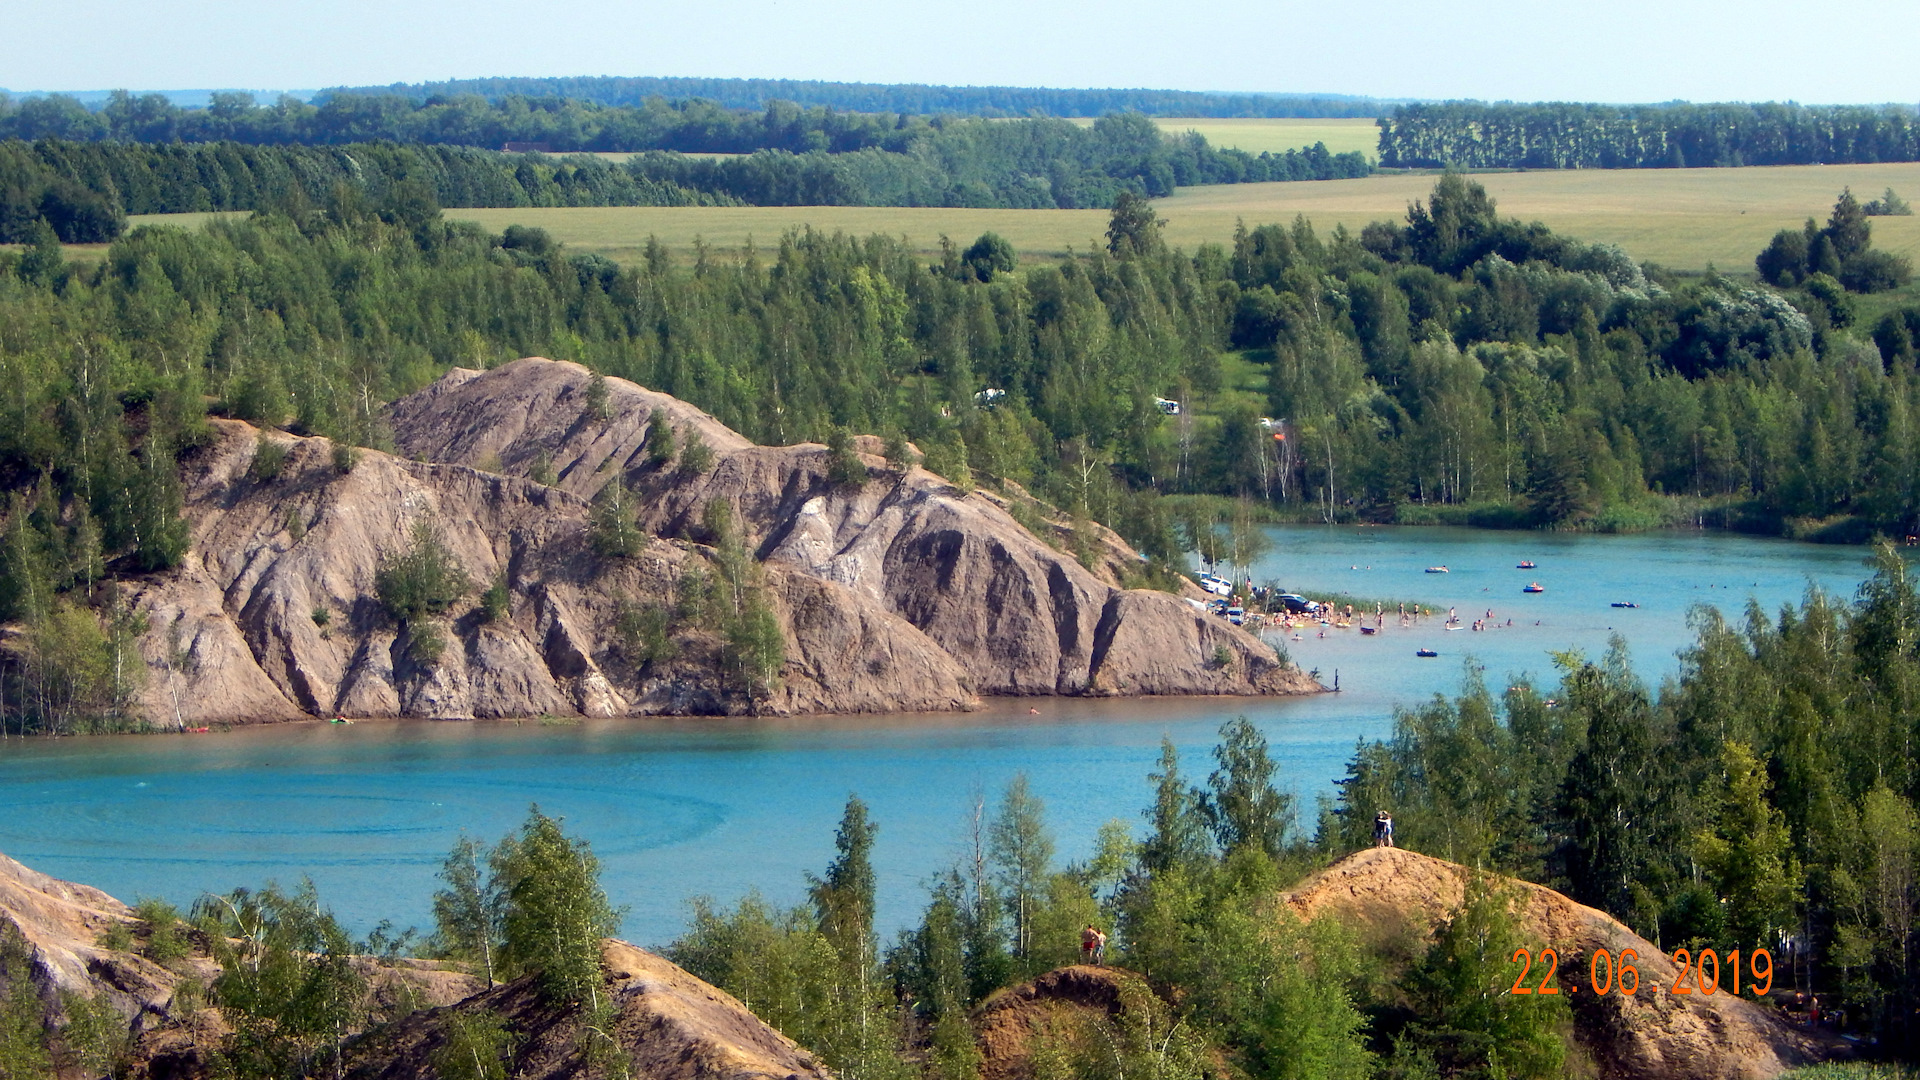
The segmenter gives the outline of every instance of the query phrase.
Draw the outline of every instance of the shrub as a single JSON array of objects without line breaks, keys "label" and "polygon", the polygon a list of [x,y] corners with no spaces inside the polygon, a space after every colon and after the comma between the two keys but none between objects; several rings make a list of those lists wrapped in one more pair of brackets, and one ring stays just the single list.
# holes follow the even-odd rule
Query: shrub
[{"label": "shrub", "polygon": [[332,448],[332,464],[336,471],[343,475],[351,473],[358,462],[359,450],[350,444],[335,441]]},{"label": "shrub", "polygon": [[630,492],[621,480],[616,479],[604,487],[596,497],[590,510],[590,529],[592,544],[599,554],[609,557],[631,558],[637,556],[645,546],[646,538],[636,522],[636,512]]},{"label": "shrub", "polygon": [[264,438],[256,438],[254,454],[249,465],[247,476],[256,482],[268,483],[278,478],[283,471],[289,452],[285,444]]},{"label": "shrub", "polygon": [[414,525],[409,548],[383,561],[376,575],[376,593],[383,610],[393,619],[404,623],[425,616],[443,614],[470,591],[472,584],[439,539],[431,522],[423,519]]},{"label": "shrub", "polygon": [[551,457],[548,451],[542,449],[536,457],[530,469],[529,476],[534,482],[549,486],[555,483],[556,476]]},{"label": "shrub", "polygon": [[481,612],[483,620],[487,622],[496,622],[505,619],[510,612],[511,594],[506,573],[503,569],[483,595],[481,601]]},{"label": "shrub", "polygon": [[445,634],[436,622],[429,620],[410,620],[406,626],[407,640],[406,655],[421,667],[434,667],[444,654],[447,642]]},{"label": "shrub", "polygon": [[134,915],[145,924],[147,935],[146,955],[155,962],[164,964],[184,957],[190,953],[190,943],[180,920],[179,911],[165,901],[157,898],[145,898],[134,907]]},{"label": "shrub", "polygon": [[851,448],[851,439],[845,428],[835,425],[829,432],[826,444],[828,451],[827,479],[834,485],[852,485],[864,483],[867,478],[866,466]]},{"label": "shrub", "polygon": [[585,410],[587,415],[594,420],[604,422],[611,418],[612,410],[609,390],[604,376],[596,371],[590,378],[585,394]]},{"label": "shrub", "polygon": [[682,439],[682,449],[680,455],[680,468],[687,473],[695,475],[704,474],[713,467],[714,459],[713,452],[696,429],[688,428]]},{"label": "shrub", "polygon": [[664,410],[655,408],[651,413],[645,440],[645,446],[650,464],[656,467],[663,467],[672,463],[676,452],[675,437]]}]

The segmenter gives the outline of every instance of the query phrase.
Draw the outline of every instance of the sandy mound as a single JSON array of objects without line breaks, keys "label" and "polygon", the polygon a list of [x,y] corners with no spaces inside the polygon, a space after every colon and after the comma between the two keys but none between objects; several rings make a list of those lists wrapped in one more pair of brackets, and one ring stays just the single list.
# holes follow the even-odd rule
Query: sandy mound
[{"label": "sandy mound", "polygon": [[1120,988],[1124,980],[1139,980],[1136,974],[1113,968],[1075,965],[1051,971],[1023,984],[997,992],[978,1006],[971,1018],[982,1057],[981,1080],[1026,1080],[1031,1074],[1034,1038],[1070,1028],[1080,1018],[1108,1018],[1118,1015],[1121,1008]]},{"label": "sandy mound", "polygon": [[[632,1062],[633,1075],[651,1080],[831,1080],[832,1075],[807,1052],[751,1014],[740,1002],[660,957],[619,941],[607,941],[603,951],[608,991],[620,1007],[612,1036]],[[451,1007],[417,1014],[355,1047],[348,1075],[358,1080],[434,1080],[433,1057],[446,1040],[448,1019],[457,1014],[488,1011],[504,1017],[519,1041],[508,1073],[520,1080],[571,1080],[587,1073],[576,1043],[577,1028],[572,1012],[542,1002],[531,979],[521,979],[475,995]]]},{"label": "sandy mound", "polygon": [[[1846,1045],[1790,1026],[1749,997],[1670,994],[1679,972],[1668,956],[1607,914],[1537,885],[1514,881],[1523,896],[1522,935],[1536,950],[1551,945],[1561,957],[1557,982],[1563,989],[1579,987],[1568,999],[1573,1010],[1576,1034],[1606,1076],[1652,1080],[1765,1080],[1795,1066],[1846,1055]],[[1369,849],[1340,860],[1287,895],[1286,901],[1305,919],[1330,911],[1363,921],[1385,935],[1404,932],[1425,935],[1462,902],[1468,868],[1400,849]],[[1592,994],[1588,967],[1594,950],[1605,948],[1616,957],[1625,947],[1638,950],[1641,987],[1635,996]]]}]

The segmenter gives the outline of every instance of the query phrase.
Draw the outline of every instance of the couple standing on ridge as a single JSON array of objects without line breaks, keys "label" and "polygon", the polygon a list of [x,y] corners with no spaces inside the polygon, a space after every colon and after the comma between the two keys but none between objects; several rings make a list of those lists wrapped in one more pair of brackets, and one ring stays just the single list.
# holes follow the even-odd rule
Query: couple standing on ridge
[{"label": "couple standing on ridge", "polygon": [[1083,963],[1098,965],[1103,964],[1107,935],[1090,924],[1083,929],[1081,946]]}]

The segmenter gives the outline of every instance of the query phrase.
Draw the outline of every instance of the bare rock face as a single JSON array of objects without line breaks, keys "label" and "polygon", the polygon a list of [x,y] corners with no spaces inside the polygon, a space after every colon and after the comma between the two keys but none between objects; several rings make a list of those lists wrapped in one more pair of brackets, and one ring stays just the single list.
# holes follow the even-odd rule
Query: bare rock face
[{"label": "bare rock face", "polygon": [[[890,469],[859,439],[865,483],[832,484],[824,446],[757,447],[690,405],[616,379],[604,380],[605,407],[592,409],[591,375],[579,365],[527,358],[484,373],[458,370],[389,410],[400,456],[361,450],[351,470],[337,469],[331,443],[215,420],[217,440],[186,463],[184,479],[194,542],[181,568],[135,583],[134,602],[148,617],[146,711],[155,721],[183,726],[321,716],[463,718],[520,716],[935,711],[971,708],[982,694],[1275,694],[1321,689],[1262,643],[1168,595],[1120,588],[1125,545],[1100,529],[1092,571],[1026,531],[995,496],[963,493],[924,469]],[[722,625],[683,613],[689,591],[724,570],[702,522],[716,499],[731,506],[750,557],[750,573],[784,640],[784,662],[771,680],[745,678]],[[465,598],[427,626],[404,626],[387,617],[376,599],[375,576],[424,520],[471,584]],[[617,478],[632,490],[644,543],[633,557],[602,557],[591,543],[591,500]],[[715,454],[701,473],[650,461],[645,440],[656,415],[672,426],[677,446],[696,433]],[[270,481],[248,475],[260,439],[282,444],[286,463]],[[478,600],[494,581],[505,581],[511,599],[505,615],[489,620]],[[674,612],[668,629],[640,630]]]},{"label": "bare rock face", "polygon": [[[656,1080],[832,1080],[833,1075],[810,1054],[753,1015],[741,1002],[658,956],[619,941],[608,940],[602,950],[607,992],[618,1011],[610,1029],[616,1048],[631,1064],[631,1075]],[[375,1033],[350,1051],[348,1075],[356,1080],[435,1080],[435,1053],[446,1044],[449,1021],[458,1014],[491,1013],[504,1019],[517,1038],[510,1075],[527,1080],[571,1080],[591,1074],[579,1049],[579,1019],[572,1011],[543,1002],[531,977],[486,990],[451,1007],[415,1014],[386,1031]]]},{"label": "bare rock face", "polygon": [[[1668,956],[1612,917],[1541,886],[1512,881],[1524,904],[1518,911],[1521,933],[1535,951],[1548,946],[1558,950],[1560,987],[1580,985],[1567,999],[1573,1010],[1575,1034],[1605,1076],[1643,1080],[1769,1080],[1787,1069],[1850,1054],[1846,1045],[1831,1037],[1789,1026],[1749,997],[1729,993],[1678,995],[1667,992],[1680,974]],[[1303,919],[1330,911],[1387,932],[1424,936],[1461,905],[1470,871],[1466,867],[1399,849],[1381,848],[1352,854],[1311,878],[1284,898]],[[1617,957],[1624,948],[1637,951],[1641,986],[1635,995],[1591,993],[1587,982],[1591,955],[1602,947]]]}]

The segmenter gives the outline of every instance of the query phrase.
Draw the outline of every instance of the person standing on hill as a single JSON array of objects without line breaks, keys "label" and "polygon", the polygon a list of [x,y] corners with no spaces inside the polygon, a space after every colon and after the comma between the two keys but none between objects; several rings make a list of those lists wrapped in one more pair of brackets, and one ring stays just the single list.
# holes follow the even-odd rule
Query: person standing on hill
[{"label": "person standing on hill", "polygon": [[1392,818],[1386,811],[1382,810],[1377,814],[1374,826],[1374,839],[1376,847],[1394,847]]},{"label": "person standing on hill", "polygon": [[1104,937],[1093,925],[1089,924],[1083,929],[1081,947],[1083,964],[1097,964]]}]

